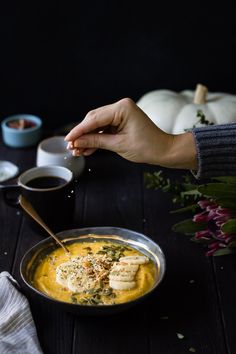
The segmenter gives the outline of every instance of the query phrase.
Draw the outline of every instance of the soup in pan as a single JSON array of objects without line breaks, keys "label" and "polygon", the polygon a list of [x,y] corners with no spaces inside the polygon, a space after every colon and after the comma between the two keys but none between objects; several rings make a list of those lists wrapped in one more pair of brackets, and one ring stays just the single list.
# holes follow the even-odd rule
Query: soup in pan
[{"label": "soup in pan", "polygon": [[127,302],[135,299],[141,296],[150,290],[154,285],[157,275],[157,268],[155,263],[145,255],[133,248],[119,243],[103,241],[97,241],[93,242],[86,242],[74,243],[67,246],[71,254],[68,254],[61,248],[56,249],[39,263],[34,275],[33,284],[37,289],[51,297],[61,301],[87,305],[109,305]]}]

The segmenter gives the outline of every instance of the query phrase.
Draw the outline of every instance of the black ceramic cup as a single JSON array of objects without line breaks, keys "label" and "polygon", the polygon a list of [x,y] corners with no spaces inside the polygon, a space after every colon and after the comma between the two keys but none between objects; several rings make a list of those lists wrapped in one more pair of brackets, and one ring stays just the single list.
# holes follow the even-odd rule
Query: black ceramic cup
[{"label": "black ceramic cup", "polygon": [[[69,169],[59,166],[45,166],[41,167],[37,167],[27,170],[19,176],[17,185],[7,185],[1,186],[1,191],[4,199],[7,204],[13,206],[19,206],[19,196],[22,195],[29,201],[42,219],[53,231],[61,231],[73,225],[75,199],[73,173]],[[35,229],[39,228],[34,220],[29,219],[31,226]]]}]

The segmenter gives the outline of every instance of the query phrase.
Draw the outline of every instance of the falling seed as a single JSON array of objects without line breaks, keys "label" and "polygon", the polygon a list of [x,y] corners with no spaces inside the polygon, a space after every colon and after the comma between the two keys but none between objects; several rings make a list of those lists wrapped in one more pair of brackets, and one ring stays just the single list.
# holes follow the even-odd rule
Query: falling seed
[{"label": "falling seed", "polygon": [[67,158],[67,156],[64,156],[65,161]]},{"label": "falling seed", "polygon": [[146,223],[146,219],[144,217],[143,219],[143,223]]},{"label": "falling seed", "polygon": [[188,282],[191,284],[195,283],[195,279],[194,281],[193,279]]},{"label": "falling seed", "polygon": [[16,215],[20,215],[20,211],[18,211],[17,210]]},{"label": "falling seed", "polygon": [[163,316],[159,318],[162,320],[168,320],[170,318],[167,316]]},{"label": "falling seed", "polygon": [[71,194],[75,193],[74,192],[74,190],[71,190]]},{"label": "falling seed", "polygon": [[68,194],[68,198],[71,198],[70,194],[69,196]]},{"label": "falling seed", "polygon": [[7,255],[7,252],[4,252],[4,255]]},{"label": "falling seed", "polygon": [[219,268],[222,270],[225,268],[222,266]]},{"label": "falling seed", "polygon": [[183,339],[184,337],[184,335],[180,333],[176,333],[176,334],[179,339]]},{"label": "falling seed", "polygon": [[190,347],[189,350],[189,352],[195,353],[196,351],[196,349],[192,347]]},{"label": "falling seed", "polygon": [[88,171],[91,172],[91,169],[89,167]]}]

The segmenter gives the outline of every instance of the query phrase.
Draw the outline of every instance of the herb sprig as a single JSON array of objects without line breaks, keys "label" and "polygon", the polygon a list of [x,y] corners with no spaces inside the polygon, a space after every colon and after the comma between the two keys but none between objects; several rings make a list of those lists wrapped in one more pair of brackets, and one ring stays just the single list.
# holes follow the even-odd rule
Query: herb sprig
[{"label": "herb sprig", "polygon": [[207,120],[205,115],[202,110],[197,110],[197,115],[196,115],[199,119],[195,124],[193,127],[194,129],[198,123],[206,125],[214,125],[214,123]]},{"label": "herb sprig", "polygon": [[192,129],[197,127],[199,123],[200,124],[208,126],[209,125],[214,125],[214,122],[209,122],[211,121],[207,120],[205,115],[202,110],[197,110],[197,115],[196,113],[197,120],[195,124],[190,128],[187,128],[183,130],[187,132],[192,130]]},{"label": "herb sprig", "polygon": [[199,199],[200,195],[199,191],[197,189],[196,181],[194,180],[192,175],[188,174],[182,176],[180,180],[171,180],[165,176],[162,170],[151,173],[148,172],[144,173],[144,178],[145,184],[147,188],[156,190],[159,189],[166,193],[170,193],[172,196],[172,200],[173,204],[179,204],[180,207],[189,207]]}]

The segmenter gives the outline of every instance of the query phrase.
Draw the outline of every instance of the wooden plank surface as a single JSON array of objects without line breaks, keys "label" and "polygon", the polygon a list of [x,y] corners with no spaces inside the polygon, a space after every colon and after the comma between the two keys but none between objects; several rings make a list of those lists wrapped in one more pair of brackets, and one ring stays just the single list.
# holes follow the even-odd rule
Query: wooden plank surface
[{"label": "wooden plank surface", "polygon": [[[12,269],[19,234],[22,221],[22,211],[18,208],[13,208],[5,204],[1,195],[0,200],[0,240],[1,238],[0,247],[0,262],[1,268],[4,267],[4,270],[11,271]],[[0,139],[0,160],[6,160],[11,162],[17,165],[20,173],[26,169],[34,165],[35,157],[35,148],[23,149],[15,149],[7,148]],[[2,181],[1,185],[12,184],[16,184],[16,178],[3,182]]]},{"label": "wooden plank surface", "polygon": [[20,266],[20,262],[23,256],[28,249],[38,242],[42,240],[42,234],[32,231],[25,218],[20,233],[15,257],[15,261],[13,269],[13,275],[18,281],[22,287],[25,294],[29,300],[33,316],[36,326],[40,343],[45,353],[55,353],[62,354],[70,352],[72,345],[72,339],[74,320],[73,316],[61,311],[58,311],[58,308],[37,297],[33,296],[29,290],[25,288],[19,273]]},{"label": "wooden plank surface", "polygon": [[[86,197],[85,200],[83,226],[115,226],[127,228],[142,232],[143,219],[142,200],[142,173],[141,166],[136,164],[132,164],[111,153],[97,153],[97,157],[94,156],[87,160],[87,174],[85,177],[87,181]],[[148,339],[145,327],[145,307],[142,305],[135,308],[115,316],[103,318],[98,318],[80,319],[75,322],[75,330],[74,353],[87,354],[131,354],[129,353],[143,354],[148,353]]]},{"label": "wooden plank surface", "polygon": [[[73,336],[74,317],[66,313],[58,311],[58,309],[38,298],[32,296],[32,295],[24,286],[19,273],[20,266],[20,262],[23,256],[28,249],[38,242],[42,240],[42,234],[39,233],[32,230],[25,216],[23,216],[23,221],[20,225],[18,222],[19,215],[15,216],[18,211],[16,209],[0,204],[4,213],[8,213],[7,218],[3,222],[4,227],[3,232],[8,237],[4,237],[4,242],[8,244],[9,249],[13,249],[12,244],[12,240],[16,239],[14,250],[14,254],[10,253],[9,260],[11,263],[11,272],[18,281],[22,287],[22,290],[29,300],[33,316],[36,326],[40,343],[44,352],[49,353],[62,354],[70,352],[72,346]],[[21,172],[27,169],[35,166],[35,148],[28,149],[6,149],[8,157],[19,166]],[[23,213],[20,210],[20,219]],[[10,270],[3,266],[5,270]],[[6,158],[6,154],[4,154],[4,158]],[[1,231],[2,229],[2,222],[1,224]]]},{"label": "wooden plank surface", "polygon": [[[144,208],[146,223],[145,231],[147,235],[160,244],[165,254],[167,265],[166,275],[162,285],[156,295],[147,305],[149,313],[156,318],[156,321],[150,322],[149,332],[150,338],[150,353],[171,353],[176,354],[189,352],[189,348],[194,348],[197,353],[209,353],[220,354],[227,353],[223,329],[212,268],[212,264],[211,259],[206,258],[203,251],[200,246],[189,241],[189,237],[180,234],[176,234],[171,231],[171,226],[176,222],[182,219],[184,215],[179,215],[169,214],[169,211],[175,209],[172,204],[170,195],[164,193],[158,190],[155,191],[144,188]],[[159,169],[152,167],[145,167],[145,171],[153,171]],[[185,338],[179,339],[177,333],[182,334]]]},{"label": "wooden plank surface", "polygon": [[[99,152],[86,160],[86,167],[82,177],[78,179],[76,187],[77,200],[74,227],[97,226],[119,226],[142,232],[160,244],[166,256],[167,270],[162,284],[146,301],[118,315],[102,318],[82,318],[63,312],[41,300],[33,298],[24,287],[24,292],[29,299],[40,342],[45,353],[116,354],[157,354],[168,354],[189,353],[189,348],[194,348],[196,353],[213,354],[234,354],[236,350],[234,330],[236,323],[236,311],[234,307],[236,292],[235,280],[236,264],[234,257],[222,257],[213,260],[205,257],[203,249],[198,245],[191,243],[186,236],[175,234],[171,231],[171,226],[183,216],[170,216],[168,211],[172,208],[170,196],[159,191],[148,190],[143,184],[143,172],[156,168],[130,163],[111,153]],[[6,206],[1,199],[0,204],[0,271],[9,270],[22,285],[19,273],[20,260],[27,249],[39,241],[43,237],[31,230],[25,218],[14,209]],[[22,171],[35,165],[35,149],[10,149],[0,146],[0,159],[7,159],[18,164]],[[178,338],[177,333],[184,334],[183,340]]]},{"label": "wooden plank surface", "polygon": [[228,353],[232,354],[236,353],[236,338],[235,334],[236,320],[236,309],[235,305],[236,293],[236,258],[235,255],[214,258],[213,265],[214,263],[214,269],[216,280],[216,290],[218,295],[220,308],[226,341]]}]

